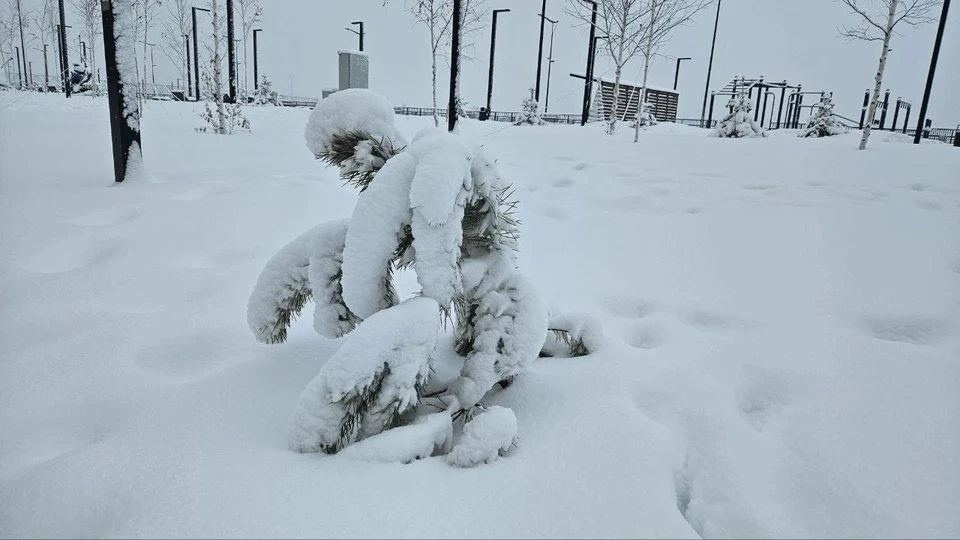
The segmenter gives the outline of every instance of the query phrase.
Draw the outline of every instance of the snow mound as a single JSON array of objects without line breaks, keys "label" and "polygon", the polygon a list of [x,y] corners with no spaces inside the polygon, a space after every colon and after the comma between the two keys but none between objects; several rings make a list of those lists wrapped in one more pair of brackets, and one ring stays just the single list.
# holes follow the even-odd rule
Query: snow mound
[{"label": "snow mound", "polygon": [[333,140],[336,136],[354,132],[363,132],[378,140],[388,140],[400,147],[406,142],[394,126],[394,110],[391,103],[384,97],[373,91],[365,89],[346,89],[337,92],[324,99],[319,101],[311,113],[306,126],[305,137],[308,148],[316,157],[333,149]]},{"label": "snow mound", "polygon": [[[415,406],[418,400],[417,387],[425,384],[429,374],[429,359],[435,347],[438,333],[438,304],[430,298],[416,297],[391,308],[376,313],[361,323],[346,342],[330,359],[302,392],[290,421],[289,448],[299,452],[336,452],[359,438],[379,433],[389,421]],[[378,389],[380,393],[374,404],[366,409],[353,402]]]},{"label": "snow mound", "polygon": [[448,464],[459,467],[474,467],[481,464],[493,462],[513,445],[517,439],[517,421],[515,415],[511,409],[499,406],[493,406],[475,417],[464,426],[463,437],[447,457]]},{"label": "snow mound", "polygon": [[551,316],[549,322],[549,330],[561,334],[553,336],[563,341],[578,355],[595,353],[602,347],[603,339],[603,330],[599,322],[593,317],[585,313],[565,313]]},{"label": "snow mound", "polygon": [[[915,136],[901,133],[891,133],[883,138],[883,142],[896,143],[913,144]],[[927,138],[921,138],[921,144],[945,144],[944,142],[937,139]]]},{"label": "snow mound", "polygon": [[341,455],[347,458],[363,461],[398,463],[406,463],[430,457],[436,449],[443,450],[452,441],[452,418],[447,412],[439,412],[418,418],[413,424],[391,429],[358,442],[344,449]]}]

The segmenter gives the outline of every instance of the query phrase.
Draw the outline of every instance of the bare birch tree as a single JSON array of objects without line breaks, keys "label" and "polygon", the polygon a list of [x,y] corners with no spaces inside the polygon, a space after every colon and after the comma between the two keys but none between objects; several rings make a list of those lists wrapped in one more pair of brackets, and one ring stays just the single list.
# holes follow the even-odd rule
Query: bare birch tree
[{"label": "bare birch tree", "polygon": [[191,12],[192,2],[188,0],[163,0],[166,7],[166,18],[162,21],[161,39],[161,52],[176,66],[181,79],[187,80],[187,63],[190,61],[184,35],[190,35],[192,27]]},{"label": "bare birch tree", "polygon": [[[647,28],[650,0],[597,0],[597,35],[607,36],[603,41],[603,53],[614,63],[615,77],[612,109],[609,113],[607,131],[610,135],[615,132],[619,116],[618,108],[619,104],[620,84],[623,69],[628,62],[641,52],[648,36]],[[592,7],[579,0],[570,0],[567,11],[582,24],[590,25],[591,21]]]},{"label": "bare birch tree", "polygon": [[862,20],[856,26],[844,26],[839,29],[840,35],[848,40],[878,41],[883,42],[866,121],[860,143],[859,150],[865,150],[871,132],[877,111],[885,68],[891,40],[897,25],[902,22],[914,26],[935,21],[936,17],[935,9],[940,5],[941,0],[839,0]]},{"label": "bare birch tree", "polygon": [[211,61],[212,79],[217,118],[216,132],[220,134],[227,134],[226,119],[222,89],[222,62],[220,54],[221,32],[222,30],[219,18],[218,4],[218,0],[211,0],[210,5],[212,21],[213,37],[212,56]]},{"label": "bare birch tree", "polygon": [[3,64],[8,84],[14,87],[15,75],[14,71],[19,68],[15,59],[11,60],[14,54],[15,40],[18,27],[16,7],[12,0],[6,0],[0,15],[0,63]]},{"label": "bare birch tree", "polygon": [[433,117],[435,126],[439,127],[439,118],[437,112],[438,97],[437,78],[438,58],[443,56],[443,49],[450,31],[452,19],[452,6],[448,0],[410,0],[405,7],[407,11],[413,15],[416,24],[423,24],[429,31],[431,58],[431,78]]},{"label": "bare birch tree", "polygon": [[262,20],[263,9],[258,0],[239,0],[239,10],[242,27],[243,65],[243,87],[245,95],[249,90],[249,81],[248,74],[252,68],[251,68],[248,55],[249,46],[248,41],[254,26]]},{"label": "bare birch tree", "polygon": [[[56,29],[58,10],[57,0],[44,0],[42,8],[38,17],[35,22],[37,31],[31,32],[32,38],[40,44],[35,48],[39,52],[44,53],[44,78],[43,91],[46,91],[49,80],[49,59],[50,53],[49,46],[54,43],[56,36]],[[44,50],[45,48],[49,48],[45,54]]]},{"label": "bare birch tree", "polygon": [[[641,52],[644,59],[643,73],[638,106],[638,120],[645,100],[650,64],[653,57],[662,45],[668,41],[676,28],[687,23],[699,12],[711,4],[713,0],[648,0],[648,19],[646,31],[646,37]],[[634,142],[639,142],[640,122],[634,122],[635,133]]]},{"label": "bare birch tree", "polygon": [[156,23],[157,16],[161,5],[161,0],[138,0],[140,7],[140,16],[142,19],[141,27],[142,31],[143,75],[144,81],[146,84],[146,79],[149,54],[149,36]]}]

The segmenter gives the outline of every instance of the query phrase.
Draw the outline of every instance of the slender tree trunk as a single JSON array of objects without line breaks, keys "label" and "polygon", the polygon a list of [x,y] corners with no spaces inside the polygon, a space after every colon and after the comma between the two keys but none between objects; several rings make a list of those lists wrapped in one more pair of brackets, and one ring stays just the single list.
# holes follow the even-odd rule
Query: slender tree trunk
[{"label": "slender tree trunk", "polygon": [[217,124],[216,131],[220,134],[227,134],[226,119],[222,90],[222,79],[221,60],[219,48],[220,39],[219,28],[219,17],[217,7],[217,0],[212,0],[211,5],[213,32],[213,58],[212,62],[214,85],[213,83],[214,98],[217,108]]},{"label": "slender tree trunk", "polygon": [[439,120],[437,112],[437,49],[438,45],[435,33],[435,28],[436,22],[434,16],[432,16],[430,22],[430,32],[432,63],[431,62],[432,76],[432,96],[433,118],[435,123],[435,127],[439,127]]},{"label": "slender tree trunk", "polygon": [[859,146],[860,151],[866,149],[868,139],[871,133],[879,102],[882,85],[882,81],[889,49],[889,44],[892,36],[894,20],[897,6],[899,0],[891,0],[881,54],[877,71],[875,77],[875,85],[871,97],[867,119],[865,123],[861,140]]},{"label": "slender tree trunk", "polygon": [[248,73],[250,68],[248,58],[247,32],[245,32],[243,36],[243,62],[244,66],[243,77],[243,91],[245,97],[248,92]]},{"label": "slender tree trunk", "polygon": [[[609,135],[614,135],[618,118],[618,108],[621,73],[621,69],[618,64],[615,71],[615,81],[613,90],[612,109],[610,114],[608,127],[607,131]],[[602,85],[601,83],[600,88],[602,93]]]}]

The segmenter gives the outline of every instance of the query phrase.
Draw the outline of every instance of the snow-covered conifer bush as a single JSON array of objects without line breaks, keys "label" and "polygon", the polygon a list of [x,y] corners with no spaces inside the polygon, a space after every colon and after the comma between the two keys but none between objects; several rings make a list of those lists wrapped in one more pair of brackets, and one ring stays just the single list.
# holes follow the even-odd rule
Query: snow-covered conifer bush
[{"label": "snow-covered conifer bush", "polygon": [[522,102],[521,117],[516,123],[516,125],[542,125],[545,123],[540,114],[539,105],[534,95],[534,88],[529,88],[530,96]]},{"label": "snow-covered conifer bush", "polygon": [[[310,299],[315,302],[314,328],[322,336],[347,340],[304,390],[291,419],[290,446],[295,451],[336,453],[350,445],[353,458],[407,462],[437,453],[451,452],[451,464],[468,466],[490,461],[516,440],[516,420],[512,413],[483,407],[480,399],[498,384],[504,388],[540,355],[547,338],[564,342],[571,356],[590,354],[599,345],[600,329],[588,316],[550,316],[532,282],[518,271],[515,255],[519,225],[511,190],[482,148],[455,134],[430,128],[421,132],[408,143],[395,128],[393,106],[375,91],[348,88],[318,102],[308,121],[304,135],[309,149],[318,160],[339,167],[341,177],[360,191],[351,218],[323,223],[293,240],[268,261],[248,301],[248,323],[257,340],[266,343],[283,343],[289,326]],[[456,352],[465,358],[459,376],[427,398],[423,394],[433,371],[434,351],[442,323],[452,319]],[[401,302],[392,280],[395,270],[414,269],[421,289],[417,296]],[[417,417],[421,399],[436,399],[443,416]],[[467,421],[462,442],[450,450],[452,425],[459,420]]]},{"label": "snow-covered conifer bush", "polygon": [[809,137],[826,137],[846,133],[846,128],[841,125],[833,114],[833,104],[830,95],[823,95],[818,105],[817,113],[810,119],[807,127],[799,136],[804,138]]},{"label": "snow-covered conifer bush", "polygon": [[636,119],[634,127],[641,128],[649,126],[656,125],[657,121],[653,112],[653,105],[647,102],[642,103]]},{"label": "snow-covered conifer bush", "polygon": [[266,75],[261,75],[261,78],[257,88],[252,96],[254,105],[270,105],[279,106],[280,104],[278,93],[272,89],[272,82],[268,79]]},{"label": "snow-covered conifer bush", "polygon": [[747,97],[746,93],[741,90],[738,94],[732,97],[727,106],[732,109],[718,124],[712,136],[724,138],[735,138],[766,137],[767,133],[752,117],[751,112],[753,107],[752,103]]}]

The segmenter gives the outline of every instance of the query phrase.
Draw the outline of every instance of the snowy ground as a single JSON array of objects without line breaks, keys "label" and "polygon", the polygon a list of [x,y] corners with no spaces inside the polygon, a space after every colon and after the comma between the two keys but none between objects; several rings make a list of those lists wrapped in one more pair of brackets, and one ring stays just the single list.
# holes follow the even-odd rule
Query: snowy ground
[{"label": "snowy ground", "polygon": [[[146,109],[144,155],[152,181],[113,187],[106,101],[1,93],[0,109],[0,537],[366,536],[383,537],[957,537],[960,525],[960,150],[936,143],[917,147],[875,134],[869,151],[857,152],[855,134],[827,140],[801,140],[782,132],[762,140],[718,140],[690,127],[657,126],[634,145],[628,129],[612,140],[595,127],[524,128],[471,122],[464,131],[481,136],[522,199],[522,266],[548,300],[564,309],[594,314],[605,326],[606,346],[592,357],[538,360],[512,387],[484,401],[513,408],[520,427],[520,447],[493,465],[461,471],[433,458],[405,466],[286,451],[286,421],[302,389],[340,344],[314,335],[307,312],[284,345],[258,345],[245,325],[245,303],[264,261],[289,240],[319,222],[349,216],[357,195],[304,149],[305,109],[251,109],[254,133],[225,138],[197,133],[193,104],[149,102]],[[429,118],[400,118],[400,127],[408,136],[429,123]]]}]

